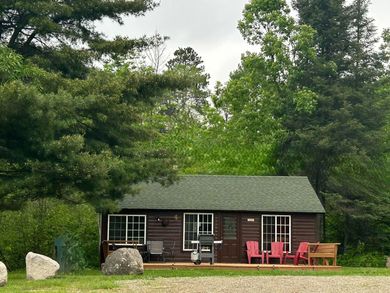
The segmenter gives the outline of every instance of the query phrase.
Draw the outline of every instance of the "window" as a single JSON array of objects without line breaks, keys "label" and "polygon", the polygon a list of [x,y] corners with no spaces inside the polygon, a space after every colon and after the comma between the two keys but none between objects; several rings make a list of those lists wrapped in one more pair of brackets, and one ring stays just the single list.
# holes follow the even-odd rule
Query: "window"
[{"label": "window", "polygon": [[108,215],[108,240],[113,241],[117,240],[122,242],[123,241],[131,243],[146,244],[146,215]]},{"label": "window", "polygon": [[223,239],[226,240],[236,240],[237,238],[237,217],[225,216],[223,218]]},{"label": "window", "polygon": [[183,234],[183,250],[186,251],[193,250],[197,248],[197,244],[192,244],[191,241],[194,240],[198,240],[198,234],[213,234],[213,213],[184,213]]},{"label": "window", "polygon": [[271,251],[271,242],[284,242],[284,251],[290,252],[291,246],[291,216],[287,215],[262,215],[262,251]]}]

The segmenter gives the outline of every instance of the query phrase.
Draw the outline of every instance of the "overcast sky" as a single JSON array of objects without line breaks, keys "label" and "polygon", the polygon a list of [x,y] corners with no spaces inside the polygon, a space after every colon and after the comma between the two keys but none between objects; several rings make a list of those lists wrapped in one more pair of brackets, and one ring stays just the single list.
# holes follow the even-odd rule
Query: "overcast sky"
[{"label": "overcast sky", "polygon": [[[210,86],[213,87],[216,81],[226,82],[229,77],[229,73],[235,69],[239,63],[241,54],[251,49],[242,38],[237,28],[237,24],[242,15],[242,11],[245,5],[250,0],[161,0],[160,6],[141,17],[125,17],[125,22],[122,26],[107,20],[98,24],[98,28],[110,37],[117,35],[136,37],[146,35],[150,36],[156,32],[171,38],[167,43],[167,53],[171,55],[179,47],[192,47],[204,60],[206,70],[211,76]],[[380,31],[384,28],[390,27],[389,11],[390,7],[390,0],[371,0],[370,16],[375,19],[376,25]]]}]

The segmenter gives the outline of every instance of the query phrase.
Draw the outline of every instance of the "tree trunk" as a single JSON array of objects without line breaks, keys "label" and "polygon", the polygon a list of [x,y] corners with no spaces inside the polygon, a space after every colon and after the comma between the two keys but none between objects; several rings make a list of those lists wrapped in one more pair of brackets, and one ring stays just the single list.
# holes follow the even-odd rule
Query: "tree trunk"
[{"label": "tree trunk", "polygon": [[345,253],[347,249],[347,245],[349,240],[349,234],[348,232],[350,228],[349,225],[349,218],[348,214],[345,214],[344,231],[344,237],[342,247],[343,245],[343,250],[341,250]]}]

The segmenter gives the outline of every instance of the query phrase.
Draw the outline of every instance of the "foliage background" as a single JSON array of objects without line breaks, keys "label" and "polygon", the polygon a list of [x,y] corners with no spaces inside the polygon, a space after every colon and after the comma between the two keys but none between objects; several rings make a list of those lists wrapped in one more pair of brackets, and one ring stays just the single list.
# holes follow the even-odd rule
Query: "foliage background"
[{"label": "foliage background", "polygon": [[[30,1],[8,1],[0,3],[0,258],[12,269],[23,268],[25,254],[30,250],[53,256],[54,240],[60,236],[65,237],[76,269],[98,265],[98,243],[97,212],[114,209],[116,200],[133,191],[133,185],[142,181],[155,181],[165,184],[172,183],[178,174],[291,175],[307,175],[326,209],[324,241],[341,242],[341,264],[383,266],[383,255],[390,254],[390,89],[389,85],[390,31],[385,29],[380,40],[375,33],[374,21],[368,17],[369,0],[356,0],[348,3],[343,0],[295,0],[291,3],[298,13],[298,19],[292,17],[290,8],[284,0],[252,0],[246,6],[238,28],[248,42],[257,46],[258,51],[242,54],[242,61],[225,85],[219,84],[211,92],[201,57],[191,48],[179,48],[163,68],[164,37],[133,39],[123,38],[107,39],[94,28],[94,21],[107,17],[121,24],[123,15],[141,15],[158,4],[150,0],[125,1],[83,0],[58,1],[40,0],[33,6]],[[152,66],[139,61],[146,52],[154,52]],[[96,62],[104,67],[95,68]]]}]

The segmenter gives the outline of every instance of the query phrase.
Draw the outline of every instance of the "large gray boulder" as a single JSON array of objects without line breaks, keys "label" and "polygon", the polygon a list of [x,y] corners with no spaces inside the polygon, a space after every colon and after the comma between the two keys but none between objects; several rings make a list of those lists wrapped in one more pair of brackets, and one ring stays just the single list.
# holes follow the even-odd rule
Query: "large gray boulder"
[{"label": "large gray boulder", "polygon": [[26,256],[26,271],[27,279],[34,280],[41,280],[53,277],[56,275],[60,268],[60,265],[54,260],[46,256],[39,254],[34,253],[30,251]]},{"label": "large gray boulder", "polygon": [[7,282],[8,272],[7,274],[7,269],[4,263],[2,262],[0,262],[0,287],[5,286]]},{"label": "large gray boulder", "polygon": [[102,270],[103,274],[108,275],[120,275],[139,274],[143,274],[144,270],[142,257],[137,249],[127,248],[121,248],[116,250],[109,255],[107,257],[104,264],[102,266]]}]

